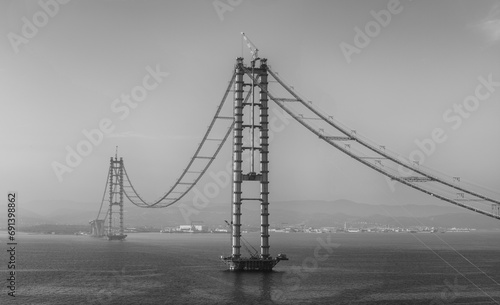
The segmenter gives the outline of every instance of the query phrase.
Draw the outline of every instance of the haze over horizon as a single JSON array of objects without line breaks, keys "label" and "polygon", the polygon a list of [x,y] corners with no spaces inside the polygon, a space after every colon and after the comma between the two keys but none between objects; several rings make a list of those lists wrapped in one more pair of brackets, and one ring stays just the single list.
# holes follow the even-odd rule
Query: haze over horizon
[{"label": "haze over horizon", "polygon": [[[259,54],[291,85],[316,105],[368,138],[405,156],[419,148],[416,143],[432,137],[434,128],[442,128],[447,138],[425,157],[426,166],[498,192],[500,188],[500,119],[500,87],[493,84],[500,82],[500,1],[399,1],[398,10],[363,47],[359,47],[358,29],[365,31],[366,25],[378,19],[373,16],[395,4],[396,0],[350,1],[234,1],[232,6],[226,1],[68,1],[54,2],[58,7],[44,8],[36,1],[3,1],[0,5],[1,32],[0,51],[0,87],[3,94],[1,105],[5,114],[0,123],[0,135],[3,145],[0,163],[2,194],[17,190],[20,202],[53,201],[100,202],[106,181],[110,157],[114,156],[116,146],[139,193],[149,200],[158,198],[174,183],[201,140],[229,81],[236,57],[244,55],[247,64],[251,54],[242,42],[240,32],[245,32],[259,49]],[[384,177],[327,145],[290,119],[281,119],[282,127],[275,134],[270,146],[270,201],[307,200],[345,200],[374,204],[442,204],[438,200],[399,185],[393,191]],[[230,144],[226,143],[217,159],[197,187],[200,193],[208,182],[221,178],[220,193],[211,200],[221,202],[229,200],[231,187],[226,181],[226,164],[231,161]],[[54,162],[67,165],[68,148],[75,150],[88,134],[99,128],[109,131],[71,171],[58,176],[54,169]],[[472,111],[460,112],[467,97],[477,95],[477,87],[489,79],[492,84],[488,96]],[[30,30],[28,25],[43,22],[32,19],[47,10],[53,14],[25,43],[14,36]],[[138,86],[146,87],[146,95],[134,104],[123,100]],[[199,193],[191,192],[184,200],[189,203]],[[479,95],[487,94],[483,87]]]}]

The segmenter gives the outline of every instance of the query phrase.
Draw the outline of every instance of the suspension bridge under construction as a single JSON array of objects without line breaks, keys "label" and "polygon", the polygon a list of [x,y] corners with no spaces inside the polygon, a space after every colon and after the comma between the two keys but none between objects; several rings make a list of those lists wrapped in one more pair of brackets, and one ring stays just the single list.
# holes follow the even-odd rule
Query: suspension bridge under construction
[{"label": "suspension bridge under construction", "polygon": [[[230,270],[249,270],[270,271],[279,261],[288,259],[284,253],[274,257],[270,255],[269,234],[269,158],[269,99],[315,136],[359,162],[397,182],[446,202],[492,218],[500,219],[500,202],[498,193],[465,182],[461,177],[449,176],[424,166],[416,161],[408,160],[393,152],[386,147],[375,143],[340,122],[335,118],[316,107],[313,102],[301,97],[292,86],[287,85],[270,67],[265,58],[259,58],[257,48],[242,34],[252,54],[250,65],[246,66],[242,57],[237,58],[232,76],[209,126],[201,142],[178,179],[164,195],[152,202],[145,201],[136,190],[125,168],[123,159],[116,156],[111,158],[105,190],[97,218],[90,222],[93,236],[106,236],[111,240],[121,240],[125,239],[123,223],[123,209],[125,197],[136,206],[143,208],[166,208],[181,200],[201,179],[217,156],[232,132],[232,213],[231,217],[232,250],[230,256],[220,257]],[[260,203],[260,253],[255,253],[248,257],[243,257],[241,253],[242,237],[241,205],[247,201],[255,201]],[[233,116],[222,116],[222,108],[230,97],[233,92]],[[244,192],[243,185],[259,184],[259,193]],[[109,208],[104,216],[100,215],[106,202]],[[246,152],[250,158],[242,158]]]}]

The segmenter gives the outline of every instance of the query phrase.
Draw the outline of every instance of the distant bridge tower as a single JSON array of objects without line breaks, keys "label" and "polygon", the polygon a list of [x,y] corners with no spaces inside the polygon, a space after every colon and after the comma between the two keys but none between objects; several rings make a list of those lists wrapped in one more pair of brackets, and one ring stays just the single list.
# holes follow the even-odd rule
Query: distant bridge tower
[{"label": "distant bridge tower", "polygon": [[[124,235],[123,220],[123,198],[124,194],[123,181],[124,168],[123,163],[123,158],[118,159],[117,155],[115,155],[115,158],[111,157],[110,161],[109,178],[109,211],[108,215],[109,219],[108,233],[107,235],[110,240],[122,240],[127,236]],[[118,232],[113,231],[113,214],[119,213],[119,227]],[[118,206],[119,210],[116,212],[113,211],[113,206]]]},{"label": "distant bridge tower", "polygon": [[[251,67],[244,67],[243,58],[237,58],[236,68],[235,90],[233,109],[234,120],[233,137],[233,162],[232,173],[233,183],[232,206],[232,256],[223,258],[230,270],[254,270],[271,271],[278,261],[287,259],[284,255],[272,258],[269,253],[269,214],[268,207],[269,203],[268,176],[268,124],[267,63],[267,59],[260,59],[260,67],[256,68],[255,63],[259,58],[253,59]],[[260,240],[260,256],[252,254],[250,258],[243,258],[240,253],[241,245],[241,206],[243,202],[255,201],[260,202],[261,217]],[[260,197],[242,197],[242,184],[260,183]],[[243,153],[246,149],[251,153],[248,164],[249,172],[243,172]],[[244,100],[244,89],[247,85],[251,91],[251,101]],[[248,140],[249,146],[243,146],[244,128],[249,130]],[[257,103],[254,98],[255,87],[260,87],[259,98]],[[251,74],[250,82],[244,83],[244,74]],[[260,164],[256,170],[255,162],[257,151],[259,156]],[[255,123],[255,117],[256,107],[259,112],[259,123]],[[247,122],[244,121],[244,109],[248,105]],[[257,146],[255,138],[256,129],[259,133],[259,140]]]},{"label": "distant bridge tower", "polygon": [[497,216],[500,216],[500,204],[492,204],[492,213]]}]

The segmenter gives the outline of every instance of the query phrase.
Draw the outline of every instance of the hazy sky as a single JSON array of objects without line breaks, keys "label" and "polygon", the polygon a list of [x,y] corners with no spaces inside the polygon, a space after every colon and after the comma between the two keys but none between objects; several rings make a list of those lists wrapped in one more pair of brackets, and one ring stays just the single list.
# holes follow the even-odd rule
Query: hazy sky
[{"label": "hazy sky", "polygon": [[[425,161],[425,165],[496,190],[500,190],[500,84],[500,37],[500,0],[470,1],[381,0],[359,1],[252,1],[248,0],[188,1],[26,1],[0,1],[0,84],[2,117],[0,121],[1,156],[0,161],[0,192],[19,191],[21,200],[72,200],[99,204],[111,158],[117,145],[139,194],[151,200],[157,198],[176,180],[200,141],[223,94],[237,57],[242,55],[241,31],[247,33],[271,66],[302,94],[346,124],[373,140],[406,156],[417,148],[415,141],[430,137],[434,128],[442,128],[447,137]],[[347,199],[370,203],[390,203],[435,202],[399,185],[393,193],[383,177],[327,145],[293,121],[274,137],[270,147],[271,201],[302,199],[332,200]],[[77,166],[57,177],[53,167],[54,161],[66,166],[67,148],[74,149],[86,138],[84,134],[100,127],[108,131]],[[226,145],[211,170],[219,174],[230,160],[230,146]],[[222,188],[216,201],[229,200],[230,187]],[[468,103],[469,111],[463,108],[467,97],[483,97],[479,103]],[[122,97],[133,93],[137,97],[127,105]],[[208,177],[200,181],[199,189],[212,180]],[[248,62],[249,52],[245,46],[242,52]],[[461,118],[455,107],[461,107]],[[489,89],[481,81],[490,82]]]}]

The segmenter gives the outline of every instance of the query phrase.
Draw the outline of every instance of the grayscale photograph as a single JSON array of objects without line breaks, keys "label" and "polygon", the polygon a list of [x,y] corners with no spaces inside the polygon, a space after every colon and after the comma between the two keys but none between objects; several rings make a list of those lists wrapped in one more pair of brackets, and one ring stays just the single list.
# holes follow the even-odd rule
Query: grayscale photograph
[{"label": "grayscale photograph", "polygon": [[202,305],[206,304],[461,305],[500,305],[500,0],[1,0],[0,5],[0,140],[0,245],[1,305]]}]

